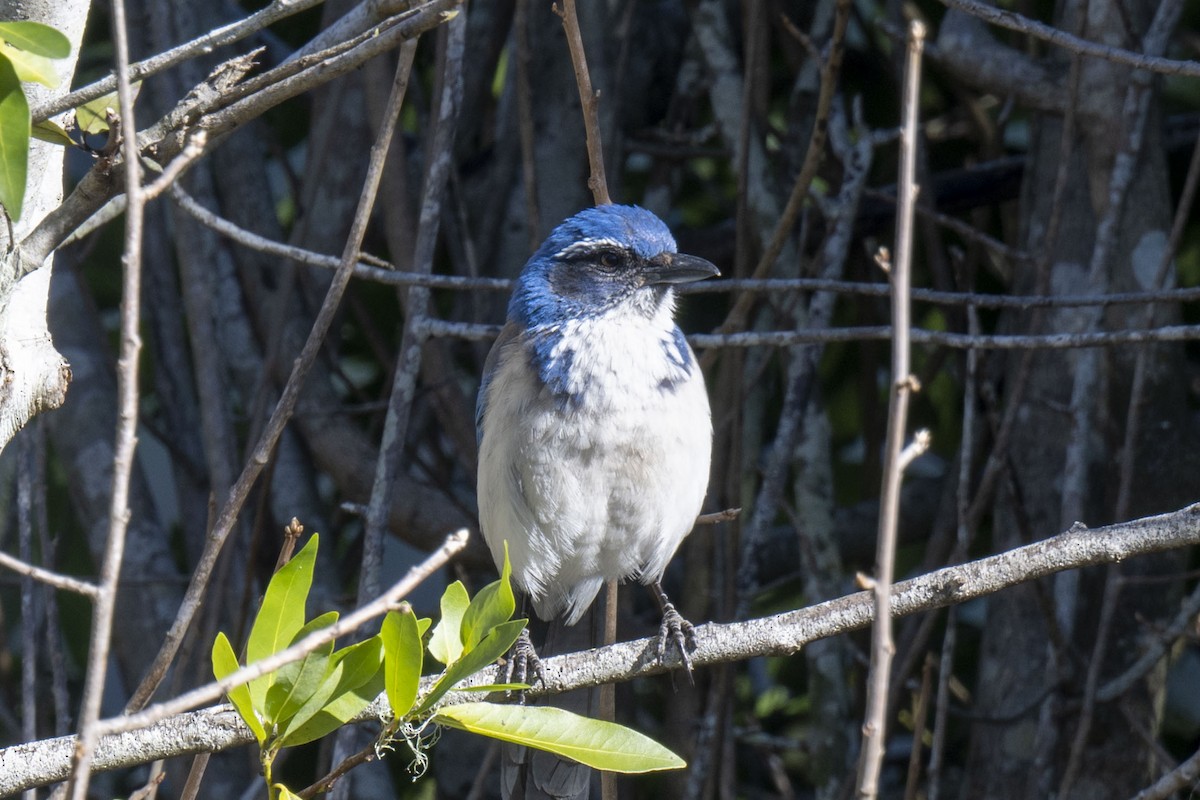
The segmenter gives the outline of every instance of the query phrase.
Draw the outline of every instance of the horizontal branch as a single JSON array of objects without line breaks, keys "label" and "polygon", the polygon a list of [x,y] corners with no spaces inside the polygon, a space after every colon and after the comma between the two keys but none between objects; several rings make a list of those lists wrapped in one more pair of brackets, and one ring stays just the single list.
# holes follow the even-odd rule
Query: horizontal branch
[{"label": "horizontal branch", "polygon": [[[913,343],[959,349],[1010,350],[1019,349],[1066,349],[1149,343],[1200,340],[1200,325],[1177,325],[1150,329],[1084,333],[1031,335],[975,335],[913,328],[911,338]],[[787,347],[807,344],[889,340],[891,326],[863,326],[840,328],[820,328],[792,331],[761,331],[720,334],[692,334],[686,338],[696,348],[760,347],[764,346]],[[426,323],[428,335],[435,337],[484,340],[496,337],[502,328],[498,325],[430,320]]]},{"label": "horizontal branch", "polygon": [[29,577],[59,589],[78,593],[90,598],[95,598],[98,590],[95,584],[50,571],[25,562],[6,553],[0,551],[0,566],[8,569],[18,574]]},{"label": "horizontal branch", "polygon": [[[1066,533],[994,556],[946,568],[894,585],[893,616],[904,616],[968,601],[1055,573],[1200,544],[1200,503],[1171,513],[1094,529],[1078,524]],[[791,655],[812,641],[868,627],[873,618],[871,593],[860,592],[806,608],[740,623],[702,625],[696,629],[696,648],[691,659],[696,666],[738,661],[754,657]],[[215,751],[253,742],[253,735],[226,705],[173,716],[142,729],[107,736],[98,743],[94,765],[96,770],[109,770],[176,756]],[[657,638],[645,638],[588,651],[545,659],[546,680],[529,694],[550,694],[661,673],[681,665],[673,649],[666,665],[657,662]],[[63,779],[68,773],[74,737],[61,737],[0,749],[0,796]],[[383,716],[382,697],[360,714],[359,721]],[[499,682],[498,668],[475,675],[475,685]]]},{"label": "horizontal branch", "polygon": [[[974,306],[979,308],[1010,309],[1058,308],[1160,303],[1200,302],[1200,286],[1171,289],[1100,294],[1026,295],[1001,295],[913,288],[912,300],[939,305]],[[257,252],[286,259],[309,266],[332,270],[338,266],[338,258],[276,241],[247,230],[205,208],[176,184],[172,189],[172,196],[180,207],[199,222],[232,241]],[[828,292],[886,298],[890,292],[889,284],[814,278],[768,279],[724,279],[689,284],[676,288],[682,294],[706,294],[740,292],[769,293],[786,292]],[[515,283],[510,279],[443,275],[401,271],[381,259],[377,264],[361,263],[354,268],[356,278],[393,286],[414,286],[465,291],[511,291]],[[959,222],[947,217],[946,222]]]},{"label": "horizontal branch", "polygon": [[945,5],[984,20],[989,23],[1032,36],[1077,54],[1094,57],[1161,74],[1200,77],[1200,62],[1145,55],[1084,39],[1052,26],[1028,18],[1014,12],[992,6],[977,0],[941,0]]}]

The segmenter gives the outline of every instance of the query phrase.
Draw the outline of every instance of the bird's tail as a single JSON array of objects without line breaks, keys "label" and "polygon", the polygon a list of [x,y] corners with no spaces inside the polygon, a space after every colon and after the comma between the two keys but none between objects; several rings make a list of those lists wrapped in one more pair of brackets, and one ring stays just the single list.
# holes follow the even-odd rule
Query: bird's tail
[{"label": "bird's tail", "polygon": [[[599,776],[595,771],[574,761],[568,761],[546,752],[515,745],[504,745],[501,757],[501,796],[507,800],[587,800],[594,784],[599,797]],[[600,643],[603,630],[604,603],[594,603],[576,625],[566,626],[560,618],[548,623],[539,656],[544,657],[588,649]],[[581,689],[537,701],[591,717],[599,715],[599,689]],[[531,631],[535,645],[539,638],[536,629]]]}]

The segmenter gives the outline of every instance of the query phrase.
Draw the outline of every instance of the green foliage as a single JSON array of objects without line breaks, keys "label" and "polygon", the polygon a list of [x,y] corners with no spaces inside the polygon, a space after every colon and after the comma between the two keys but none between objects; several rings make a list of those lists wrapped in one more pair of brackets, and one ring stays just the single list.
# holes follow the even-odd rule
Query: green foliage
[{"label": "green foliage", "polygon": [[545,706],[519,706],[479,702],[451,705],[438,710],[431,719],[435,723],[484,735],[504,741],[548,751],[594,768],[627,773],[639,773],[682,768],[687,765],[679,756],[641,733],[617,724],[588,718],[557,708]]},{"label": "green foliage", "polygon": [[[300,552],[296,555],[275,574],[269,583],[258,614],[253,624],[246,647],[247,663],[253,663],[282,650],[291,644],[304,625],[306,599],[310,589],[319,536],[314,535]],[[278,678],[274,672],[251,682],[250,691],[256,708],[266,708],[266,695]]]},{"label": "green foliage", "polygon": [[416,618],[409,607],[402,612],[389,612],[384,619],[381,630],[385,661],[385,691],[394,715],[399,717],[407,715],[417,698],[423,658],[423,648]]},{"label": "green foliage", "polygon": [[[296,796],[285,786],[272,780],[272,764],[281,748],[305,744],[325,736],[356,717],[382,692],[393,711],[393,721],[380,736],[386,741],[401,731],[410,742],[420,742],[420,732],[429,724],[453,727],[548,751],[596,768],[635,773],[684,767],[682,759],[643,735],[616,724],[587,719],[558,709],[477,702],[437,707],[448,693],[507,653],[526,626],[526,619],[512,619],[515,606],[507,554],[499,579],[480,590],[472,600],[460,582],[449,585],[441,600],[443,616],[430,637],[428,654],[445,666],[422,696],[420,679],[425,660],[424,636],[432,620],[417,618],[407,604],[385,616],[378,635],[339,650],[332,641],[319,645],[300,659],[230,691],[228,697],[259,743],[263,774],[271,796],[283,800]],[[271,578],[246,644],[247,663],[265,659],[338,622],[337,612],[328,612],[305,622],[305,604],[311,587],[319,537],[315,536]],[[219,680],[238,670],[238,659],[226,635],[218,634],[212,650],[213,673]],[[475,693],[528,689],[526,684],[496,684],[463,689]]]},{"label": "green foliage", "polygon": [[460,581],[455,581],[447,587],[440,601],[442,617],[438,625],[434,627],[428,647],[430,655],[444,665],[449,665],[458,659],[462,653],[461,623],[466,610],[471,602],[466,589]]},{"label": "green foliage", "polygon": [[[106,133],[109,129],[109,111],[117,111],[120,107],[117,92],[112,92],[81,105],[75,109],[75,125],[80,132],[86,134],[99,134]],[[141,90],[141,82],[134,82],[131,87],[133,97],[135,100]]]},{"label": "green foliage", "polygon": [[13,219],[19,219],[22,211],[27,177],[29,144],[32,131],[29,105],[21,82],[37,82],[52,88],[58,85],[59,79],[52,60],[69,57],[70,43],[66,36],[48,25],[30,21],[0,22],[0,203]]}]

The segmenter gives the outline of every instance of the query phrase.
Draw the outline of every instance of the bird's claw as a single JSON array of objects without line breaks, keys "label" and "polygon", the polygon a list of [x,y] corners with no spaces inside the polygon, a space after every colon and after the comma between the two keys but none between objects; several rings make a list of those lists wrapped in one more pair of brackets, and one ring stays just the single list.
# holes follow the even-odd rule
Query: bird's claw
[{"label": "bird's claw", "polygon": [[691,683],[693,670],[690,652],[696,648],[694,626],[679,613],[671,602],[665,601],[663,605],[663,618],[660,628],[657,652],[659,664],[665,664],[666,651],[668,642],[673,643],[678,650],[690,684]]},{"label": "bird's claw", "polygon": [[[524,628],[508,653],[505,668],[505,675],[506,683],[514,683],[527,684],[531,687],[540,681],[545,686],[545,674],[543,665],[532,643],[528,628]],[[524,689],[519,692],[519,700],[524,703]]]}]

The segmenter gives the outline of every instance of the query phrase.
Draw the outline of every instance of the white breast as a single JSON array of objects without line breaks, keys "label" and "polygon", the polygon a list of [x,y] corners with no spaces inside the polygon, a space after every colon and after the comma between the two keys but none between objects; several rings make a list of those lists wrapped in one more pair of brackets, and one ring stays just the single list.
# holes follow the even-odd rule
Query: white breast
[{"label": "white breast", "polygon": [[569,625],[578,620],[606,580],[636,577],[647,583],[657,581],[701,509],[708,480],[712,432],[707,394],[694,356],[684,365],[669,357],[663,345],[672,343],[670,307],[664,309],[665,319],[630,316],[571,322],[559,347],[573,350],[567,383],[578,403],[561,403],[540,383],[519,338],[502,354],[488,389],[483,417],[478,488],[481,527],[491,549],[498,557],[507,539],[515,579],[532,597],[539,615],[548,619],[566,611]]}]

